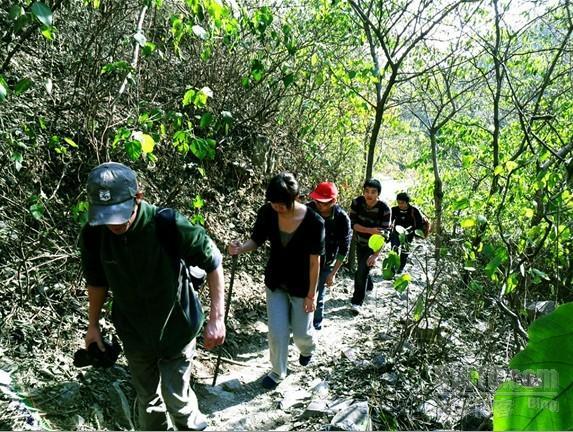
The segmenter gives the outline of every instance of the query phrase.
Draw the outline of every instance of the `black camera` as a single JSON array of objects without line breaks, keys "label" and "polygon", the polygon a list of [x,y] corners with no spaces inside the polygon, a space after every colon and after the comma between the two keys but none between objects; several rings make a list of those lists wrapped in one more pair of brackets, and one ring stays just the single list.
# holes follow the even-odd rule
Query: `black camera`
[{"label": "black camera", "polygon": [[77,367],[82,367],[93,366],[97,368],[108,368],[114,365],[122,349],[118,339],[114,336],[111,344],[107,341],[102,341],[105,347],[105,351],[100,350],[96,342],[92,342],[88,347],[88,349],[80,349],[75,352],[73,364]]}]

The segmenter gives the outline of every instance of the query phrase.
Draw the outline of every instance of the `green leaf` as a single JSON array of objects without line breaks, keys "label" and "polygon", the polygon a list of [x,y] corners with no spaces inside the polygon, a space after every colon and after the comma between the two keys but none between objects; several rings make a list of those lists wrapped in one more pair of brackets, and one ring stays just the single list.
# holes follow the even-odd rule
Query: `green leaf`
[{"label": "green leaf", "polygon": [[425,304],[424,295],[420,294],[417,299],[413,314],[413,320],[417,322],[421,320],[423,316],[425,309]]},{"label": "green leaf", "polygon": [[7,95],[8,89],[7,83],[6,82],[2,76],[0,76],[0,102],[4,101]]},{"label": "green leaf", "polygon": [[47,39],[51,41],[54,40],[54,27],[43,26],[41,30],[41,34]]},{"label": "green leaf", "polygon": [[215,147],[216,143],[213,139],[195,138],[191,142],[190,147],[191,151],[198,159],[202,160],[206,158],[213,159],[215,155]]},{"label": "green leaf", "polygon": [[182,102],[183,106],[186,106],[194,102],[196,93],[197,92],[193,89],[188,89],[184,95]]},{"label": "green leaf", "polygon": [[104,65],[101,70],[101,74],[111,73],[116,72],[128,72],[132,70],[132,68],[130,64],[125,61],[117,61]]},{"label": "green leaf", "polygon": [[495,167],[494,172],[495,175],[500,175],[504,173],[504,169],[502,165],[499,165]]},{"label": "green leaf", "polygon": [[512,293],[517,287],[518,285],[518,279],[517,274],[513,273],[511,274],[510,274],[505,283],[504,289],[503,291],[504,295]]},{"label": "green leaf", "polygon": [[18,152],[14,152],[11,157],[10,159],[14,162],[15,169],[19,172],[22,168],[23,166],[22,161],[23,163],[23,156],[22,154]]},{"label": "green leaf", "polygon": [[461,221],[460,224],[462,228],[467,229],[474,227],[476,224],[476,222],[474,218],[466,218]]},{"label": "green leaf", "polygon": [[65,137],[64,136],[64,141],[69,145],[74,148],[78,148],[78,146],[71,138]]},{"label": "green leaf", "polygon": [[473,368],[470,372],[470,381],[475,385],[477,385],[479,381],[480,377],[480,375],[477,369]]},{"label": "green leaf", "polygon": [[144,56],[148,56],[152,54],[156,49],[156,45],[154,43],[150,42],[146,42],[143,47],[142,51],[144,55]]},{"label": "green leaf", "polygon": [[514,161],[510,160],[506,162],[505,166],[507,171],[510,172],[514,170],[514,169],[518,167],[518,163],[517,163]]},{"label": "green leaf", "polygon": [[135,131],[132,135],[134,139],[140,142],[141,146],[141,151],[145,154],[152,153],[154,149],[155,143],[154,139],[151,136],[140,131]]},{"label": "green leaf", "polygon": [[196,214],[192,217],[191,221],[193,224],[197,224],[204,225],[205,221],[204,216],[201,214]]},{"label": "green leaf", "polygon": [[510,381],[502,384],[497,390],[494,397],[494,431],[517,430],[571,430],[573,423],[573,360],[573,303],[568,303],[559,307],[552,313],[533,322],[528,331],[529,339],[527,346],[512,359],[509,365],[511,369],[523,372],[529,386]]},{"label": "green leaf", "polygon": [[9,9],[8,18],[10,21],[14,21],[20,17],[21,16],[25,15],[25,11],[23,7],[21,5],[17,5],[15,4]]},{"label": "green leaf", "polygon": [[36,2],[32,4],[31,9],[32,14],[44,25],[51,28],[53,21],[52,11],[44,2]]},{"label": "green leaf", "polygon": [[295,77],[294,73],[290,73],[285,76],[284,76],[282,80],[285,87],[287,87],[293,83],[294,83],[295,79]]},{"label": "green leaf", "polygon": [[207,61],[212,55],[212,51],[210,47],[206,47],[201,51],[200,56],[200,57],[203,61]]},{"label": "green leaf", "polygon": [[44,206],[39,202],[37,202],[31,206],[30,205],[29,210],[33,218],[37,220],[41,220],[43,218],[45,210]]},{"label": "green leaf", "polygon": [[142,153],[142,146],[139,140],[127,140],[124,145],[124,148],[130,159],[134,161],[140,158]]},{"label": "green leaf", "polygon": [[205,129],[211,124],[213,119],[213,115],[209,112],[207,112],[201,117],[200,122],[200,128]]},{"label": "green leaf", "polygon": [[404,292],[408,286],[412,278],[408,273],[404,273],[406,274],[403,274],[394,281],[393,284],[394,289],[400,293]]},{"label": "green leaf", "polygon": [[452,211],[461,210],[462,210],[469,207],[470,203],[468,198],[461,198],[454,201],[451,206]]},{"label": "green leaf", "polygon": [[368,245],[371,250],[376,253],[380,251],[383,247],[385,243],[385,240],[383,236],[379,234],[374,234],[369,238]]},{"label": "green leaf", "polygon": [[396,272],[400,265],[400,258],[398,254],[394,251],[390,251],[384,259],[382,263],[383,277],[386,280],[391,280],[394,276]]},{"label": "green leaf", "polygon": [[535,268],[529,268],[529,273],[532,277],[532,282],[533,284],[537,284],[541,283],[541,280],[550,281],[550,279],[548,275],[542,271]]},{"label": "green leaf", "polygon": [[251,66],[251,76],[255,81],[259,81],[262,79],[264,72],[264,66],[262,62],[258,59],[256,59],[252,61]]},{"label": "green leaf", "polygon": [[77,224],[82,225],[88,222],[88,211],[89,205],[87,201],[80,201],[72,207],[71,211],[72,217]]},{"label": "green leaf", "polygon": [[204,207],[205,203],[205,202],[200,195],[196,195],[194,199],[193,200],[193,205],[194,209],[200,209]]}]

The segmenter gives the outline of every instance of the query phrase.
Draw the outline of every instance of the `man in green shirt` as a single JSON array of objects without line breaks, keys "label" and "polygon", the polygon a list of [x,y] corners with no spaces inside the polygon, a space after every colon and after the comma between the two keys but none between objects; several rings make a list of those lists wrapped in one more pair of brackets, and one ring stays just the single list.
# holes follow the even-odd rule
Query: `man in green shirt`
[{"label": "man in green shirt", "polygon": [[[125,165],[109,162],[94,168],[88,178],[89,222],[81,229],[80,244],[83,269],[88,291],[89,309],[89,322],[85,340],[86,348],[94,341],[104,351],[99,324],[99,318],[109,289],[113,295],[112,319],[122,342],[137,395],[140,430],[167,430],[166,410],[177,430],[203,430],[207,425],[204,415],[198,410],[197,399],[190,386],[191,364],[196,341],[183,331],[186,325],[183,314],[171,313],[176,299],[179,274],[172,257],[159,237],[156,220],[157,208],[143,200],[143,193],[139,190],[135,173]],[[174,223],[177,234],[176,252],[187,264],[198,266],[206,271],[211,301],[210,313],[204,331],[204,347],[211,349],[223,343],[225,336],[224,313],[224,283],[220,252],[202,227],[191,224],[182,214],[176,213]]]}]

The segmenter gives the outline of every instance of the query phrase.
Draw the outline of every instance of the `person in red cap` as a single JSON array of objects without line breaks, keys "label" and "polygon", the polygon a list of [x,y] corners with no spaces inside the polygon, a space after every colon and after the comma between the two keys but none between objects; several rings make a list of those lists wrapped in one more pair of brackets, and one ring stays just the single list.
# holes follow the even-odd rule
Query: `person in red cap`
[{"label": "person in red cap", "polygon": [[324,311],[325,293],[325,286],[332,286],[335,281],[336,275],[345,260],[348,253],[352,235],[349,216],[337,203],[338,191],[336,185],[331,182],[321,182],[309,195],[313,201],[309,202],[307,206],[322,216],[325,222],[325,255],[321,257],[321,266],[317,291],[317,303],[313,321],[314,328],[319,331],[322,327]]}]

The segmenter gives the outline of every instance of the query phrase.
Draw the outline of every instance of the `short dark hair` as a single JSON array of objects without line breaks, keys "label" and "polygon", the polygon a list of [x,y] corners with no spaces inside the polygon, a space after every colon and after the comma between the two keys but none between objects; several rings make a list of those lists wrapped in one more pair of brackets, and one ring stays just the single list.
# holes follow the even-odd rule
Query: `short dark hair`
[{"label": "short dark hair", "polygon": [[271,178],[266,191],[266,200],[272,203],[281,203],[286,205],[289,209],[292,207],[295,200],[299,194],[299,185],[293,174],[287,172],[283,172]]},{"label": "short dark hair", "polygon": [[401,192],[397,194],[396,199],[398,201],[404,201],[407,203],[409,203],[411,199],[409,195],[405,192]]},{"label": "short dark hair", "polygon": [[376,188],[379,195],[381,192],[381,183],[378,179],[374,178],[370,178],[364,182],[363,189],[368,188],[366,187]]}]

